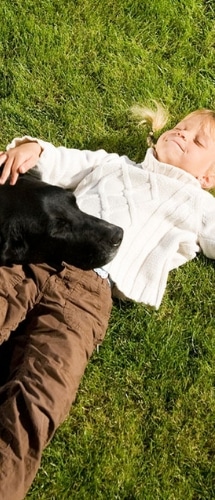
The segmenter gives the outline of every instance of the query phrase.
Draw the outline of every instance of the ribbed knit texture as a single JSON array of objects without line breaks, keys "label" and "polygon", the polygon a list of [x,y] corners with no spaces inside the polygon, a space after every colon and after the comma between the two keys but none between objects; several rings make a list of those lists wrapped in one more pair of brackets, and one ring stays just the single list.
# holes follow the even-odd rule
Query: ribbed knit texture
[{"label": "ribbed knit texture", "polygon": [[63,148],[56,148],[51,144],[27,136],[21,139],[15,139],[7,148],[29,140],[38,140],[44,150],[37,165],[30,173],[40,176],[46,182],[74,189],[79,207],[86,212],[123,227],[125,235],[117,256],[105,267],[120,293],[130,299],[148,304],[158,308],[162,300],[170,270],[177,267],[194,258],[200,247],[209,258],[215,258],[215,200],[212,195],[202,190],[198,181],[188,173],[176,167],[158,162],[154,156],[153,150],[149,149],[143,162],[137,165],[126,157],[108,153],[103,150],[94,152]]}]

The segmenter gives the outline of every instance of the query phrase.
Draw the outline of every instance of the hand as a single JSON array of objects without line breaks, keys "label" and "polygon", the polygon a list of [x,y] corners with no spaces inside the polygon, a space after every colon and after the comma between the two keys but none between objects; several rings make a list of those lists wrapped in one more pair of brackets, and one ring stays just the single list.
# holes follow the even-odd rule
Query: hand
[{"label": "hand", "polygon": [[29,142],[18,145],[18,146],[7,151],[0,152],[0,166],[4,164],[4,165],[0,179],[0,184],[4,184],[9,177],[10,179],[10,184],[13,185],[17,182],[19,175],[25,173],[30,169],[36,165],[42,151],[41,146],[36,142]]}]

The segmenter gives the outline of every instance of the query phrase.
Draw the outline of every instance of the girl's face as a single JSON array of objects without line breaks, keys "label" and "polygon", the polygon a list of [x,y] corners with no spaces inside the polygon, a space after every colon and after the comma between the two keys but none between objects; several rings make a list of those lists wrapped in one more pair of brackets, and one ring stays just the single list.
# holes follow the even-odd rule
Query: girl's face
[{"label": "girl's face", "polygon": [[208,171],[215,163],[215,141],[210,133],[210,126],[202,126],[202,116],[189,116],[178,123],[174,128],[163,133],[158,140],[155,147],[155,151],[158,161],[173,165],[183,170],[188,172],[199,180],[202,187],[208,189],[215,186],[215,173],[214,171],[209,174]]}]

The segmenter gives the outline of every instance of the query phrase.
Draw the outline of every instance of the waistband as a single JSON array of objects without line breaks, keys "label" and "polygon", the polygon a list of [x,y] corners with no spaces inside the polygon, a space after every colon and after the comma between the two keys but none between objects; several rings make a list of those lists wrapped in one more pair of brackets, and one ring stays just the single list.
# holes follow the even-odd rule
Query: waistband
[{"label": "waistband", "polygon": [[[112,284],[113,284],[111,279],[107,271],[102,268],[95,268],[91,271],[88,272],[94,272],[100,277],[103,279],[107,279],[107,281],[110,287],[112,288]],[[62,266],[66,269],[70,269],[71,271],[73,270],[77,270],[77,268],[72,265],[67,264],[65,261],[62,261]],[[87,273],[87,271],[79,270],[83,273]]]},{"label": "waistband", "polygon": [[103,279],[107,279],[108,282],[111,288],[111,280],[110,280],[108,272],[102,268],[94,268],[94,272]]}]

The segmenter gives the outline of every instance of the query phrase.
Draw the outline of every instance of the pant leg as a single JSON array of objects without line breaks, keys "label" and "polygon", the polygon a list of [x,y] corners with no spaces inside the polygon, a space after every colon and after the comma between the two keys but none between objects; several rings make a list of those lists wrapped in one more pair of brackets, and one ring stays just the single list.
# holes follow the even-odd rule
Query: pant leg
[{"label": "pant leg", "polygon": [[40,464],[42,452],[61,422],[65,419],[74,400],[82,376],[89,359],[96,345],[102,341],[106,331],[112,303],[110,287],[107,281],[101,278],[93,271],[82,271],[72,267],[66,267],[60,274],[51,276],[44,287],[41,300],[30,313],[21,330],[9,339],[15,343],[10,369],[10,376],[6,384],[0,388],[0,500],[23,500],[30,487]]},{"label": "pant leg", "polygon": [[48,278],[52,274],[57,271],[55,269],[45,264],[44,264],[26,266],[16,265],[9,267],[4,266],[0,267],[0,344],[9,338],[10,333],[16,329],[21,321],[23,321],[27,313],[34,305],[37,301],[39,297],[41,289]]}]

